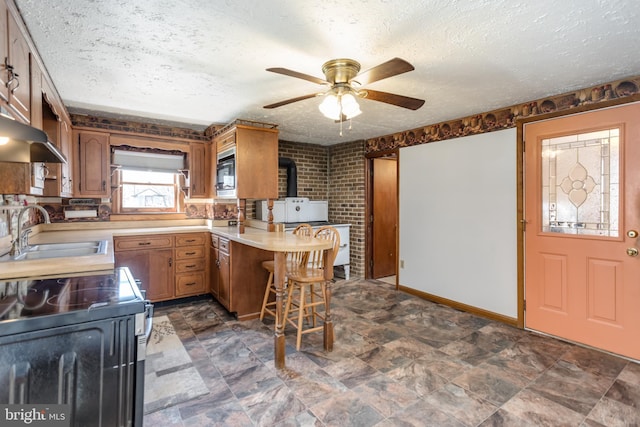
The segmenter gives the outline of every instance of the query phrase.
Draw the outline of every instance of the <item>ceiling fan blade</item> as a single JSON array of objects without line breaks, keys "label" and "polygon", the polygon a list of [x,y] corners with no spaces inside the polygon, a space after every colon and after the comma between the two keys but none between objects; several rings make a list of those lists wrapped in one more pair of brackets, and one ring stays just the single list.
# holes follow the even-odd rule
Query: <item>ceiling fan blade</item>
[{"label": "ceiling fan blade", "polygon": [[413,110],[419,109],[425,102],[424,100],[390,93],[372,90],[367,89],[361,92],[367,92],[362,95],[363,98],[386,103],[394,105]]},{"label": "ceiling fan blade", "polygon": [[292,103],[300,101],[311,98],[315,97],[318,95],[315,93],[311,94],[305,95],[298,97],[289,99],[275,103],[267,105],[266,104],[263,108],[267,109],[271,109],[286,105]]},{"label": "ceiling fan blade", "polygon": [[299,78],[305,80],[322,85],[329,85],[328,81],[313,76],[298,72],[284,68],[277,67],[275,68],[267,68],[266,71],[268,71],[288,76]]},{"label": "ceiling fan blade", "polygon": [[370,83],[407,72],[415,69],[411,64],[404,60],[399,58],[394,58],[367,70],[357,75],[352,80],[357,82],[363,86]]}]

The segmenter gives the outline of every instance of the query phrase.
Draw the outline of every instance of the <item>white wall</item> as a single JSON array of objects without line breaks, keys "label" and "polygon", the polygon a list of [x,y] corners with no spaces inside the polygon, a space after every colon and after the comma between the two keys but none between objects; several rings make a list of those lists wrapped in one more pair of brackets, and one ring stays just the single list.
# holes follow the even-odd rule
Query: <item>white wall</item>
[{"label": "white wall", "polygon": [[399,284],[404,286],[517,319],[517,245],[516,166],[516,128],[484,134],[402,148],[399,157],[399,259],[405,263],[399,267]]}]

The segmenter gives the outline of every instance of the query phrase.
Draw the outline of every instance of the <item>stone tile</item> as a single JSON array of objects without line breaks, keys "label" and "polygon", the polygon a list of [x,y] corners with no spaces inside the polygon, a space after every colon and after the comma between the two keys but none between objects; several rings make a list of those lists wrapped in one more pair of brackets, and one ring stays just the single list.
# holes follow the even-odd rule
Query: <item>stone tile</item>
[{"label": "stone tile", "polygon": [[385,417],[393,416],[397,412],[418,401],[418,395],[403,384],[383,375],[380,375],[357,387],[353,390],[357,395],[361,396],[363,401]]},{"label": "stone tile", "polygon": [[567,407],[586,416],[609,388],[614,381],[609,378],[603,378],[585,371],[571,363],[561,360],[539,377],[533,384],[529,386],[530,390]]},{"label": "stone tile", "polygon": [[327,399],[315,405],[310,408],[311,412],[328,427],[363,426],[361,427],[373,426],[385,418],[373,408],[362,400],[362,398],[352,391],[348,391],[335,395],[333,399]]},{"label": "stone tile", "polygon": [[372,379],[372,378],[380,373],[378,371],[361,360],[356,358],[352,358],[348,359],[345,359],[323,369],[332,376],[340,381],[349,388],[353,388]]},{"label": "stone tile", "polygon": [[[237,402],[235,401],[230,403],[199,412],[190,417],[184,419],[184,427],[208,426],[215,427],[254,427],[254,424],[245,412],[244,408]],[[156,425],[159,426],[164,426],[163,422]]]},{"label": "stone tile", "polygon": [[391,378],[414,392],[419,396],[425,396],[438,389],[444,386],[449,381],[438,374],[438,368],[434,368],[434,364],[426,360],[418,359],[405,366],[393,370],[387,373],[387,377]]},{"label": "stone tile", "polygon": [[256,425],[271,425],[296,416],[302,412],[306,411],[306,407],[293,393],[286,385],[282,384],[261,393],[255,393],[242,398],[238,400],[239,404],[244,408],[246,413]]},{"label": "stone tile", "polygon": [[504,404],[501,409],[517,419],[521,419],[541,427],[572,426],[579,426],[585,417],[579,413],[572,410],[558,403],[552,401],[528,389],[524,389],[513,398]]},{"label": "stone tile", "polygon": [[628,405],[616,400],[605,397],[599,401],[587,417],[588,421],[609,427],[617,427],[640,426],[640,407]]},{"label": "stone tile", "polygon": [[434,406],[424,402],[418,402],[414,404],[377,424],[376,427],[466,427],[463,423]]},{"label": "stone tile", "polygon": [[[155,309],[156,316],[168,316],[190,360],[159,372],[168,376],[185,369],[195,370],[209,392],[186,400],[181,396],[170,396],[171,385],[166,385],[168,405],[175,398],[175,405],[145,415],[145,425],[150,426],[370,426],[571,426],[594,427],[640,425],[640,365],[608,354],[564,342],[417,298],[380,282],[357,279],[335,283],[332,305],[335,340],[333,353],[324,351],[322,332],[303,336],[301,352],[295,350],[295,328],[286,327],[286,369],[276,369],[273,364],[273,319],[238,321],[219,304],[209,299],[190,301],[184,304],[163,304]],[[149,369],[153,368],[153,355],[148,355]]]},{"label": "stone tile", "polygon": [[438,409],[455,418],[466,425],[473,426],[477,425],[487,418],[498,409],[497,406],[476,396],[463,388],[451,383],[450,383],[425,397],[424,401],[433,407],[437,407]]},{"label": "stone tile", "polygon": [[458,377],[454,379],[453,383],[462,387],[485,400],[499,406],[506,402],[520,391],[521,386],[513,381],[513,379],[495,369],[491,369],[490,365],[484,364],[467,371]]},{"label": "stone tile", "polygon": [[400,351],[395,351],[390,349],[385,346],[379,346],[369,351],[358,355],[358,358],[379,371],[383,372],[387,372],[410,363],[412,359],[403,355]]},{"label": "stone tile", "polygon": [[239,369],[230,373],[223,375],[224,379],[235,396],[240,399],[251,394],[264,393],[271,389],[282,385],[282,381],[273,370],[268,369],[263,363],[258,363],[243,370]]}]

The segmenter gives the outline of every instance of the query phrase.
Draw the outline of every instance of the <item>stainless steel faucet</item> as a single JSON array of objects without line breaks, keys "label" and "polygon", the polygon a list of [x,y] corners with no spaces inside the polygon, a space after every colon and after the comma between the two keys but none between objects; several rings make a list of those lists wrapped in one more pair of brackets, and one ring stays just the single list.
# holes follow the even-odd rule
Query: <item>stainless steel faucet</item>
[{"label": "stainless steel faucet", "polygon": [[38,210],[42,213],[44,217],[45,223],[50,224],[50,217],[48,213],[42,206],[38,205],[29,205],[21,209],[18,215],[17,237],[14,241],[13,250],[13,255],[20,255],[24,247],[28,246],[28,237],[32,230],[28,229],[23,231],[22,228],[23,220],[23,216],[30,208],[34,208]]}]

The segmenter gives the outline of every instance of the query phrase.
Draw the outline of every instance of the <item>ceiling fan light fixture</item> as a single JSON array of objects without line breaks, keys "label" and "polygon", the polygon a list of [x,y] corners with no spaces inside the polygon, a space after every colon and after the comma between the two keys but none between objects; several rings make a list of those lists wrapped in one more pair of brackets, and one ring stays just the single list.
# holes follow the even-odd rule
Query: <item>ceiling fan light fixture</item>
[{"label": "ceiling fan light fixture", "polygon": [[333,90],[325,94],[325,98],[319,106],[319,109],[324,116],[330,119],[339,121],[342,117],[346,117],[346,119],[351,119],[361,114],[362,113],[354,95],[350,92],[336,94]]}]

